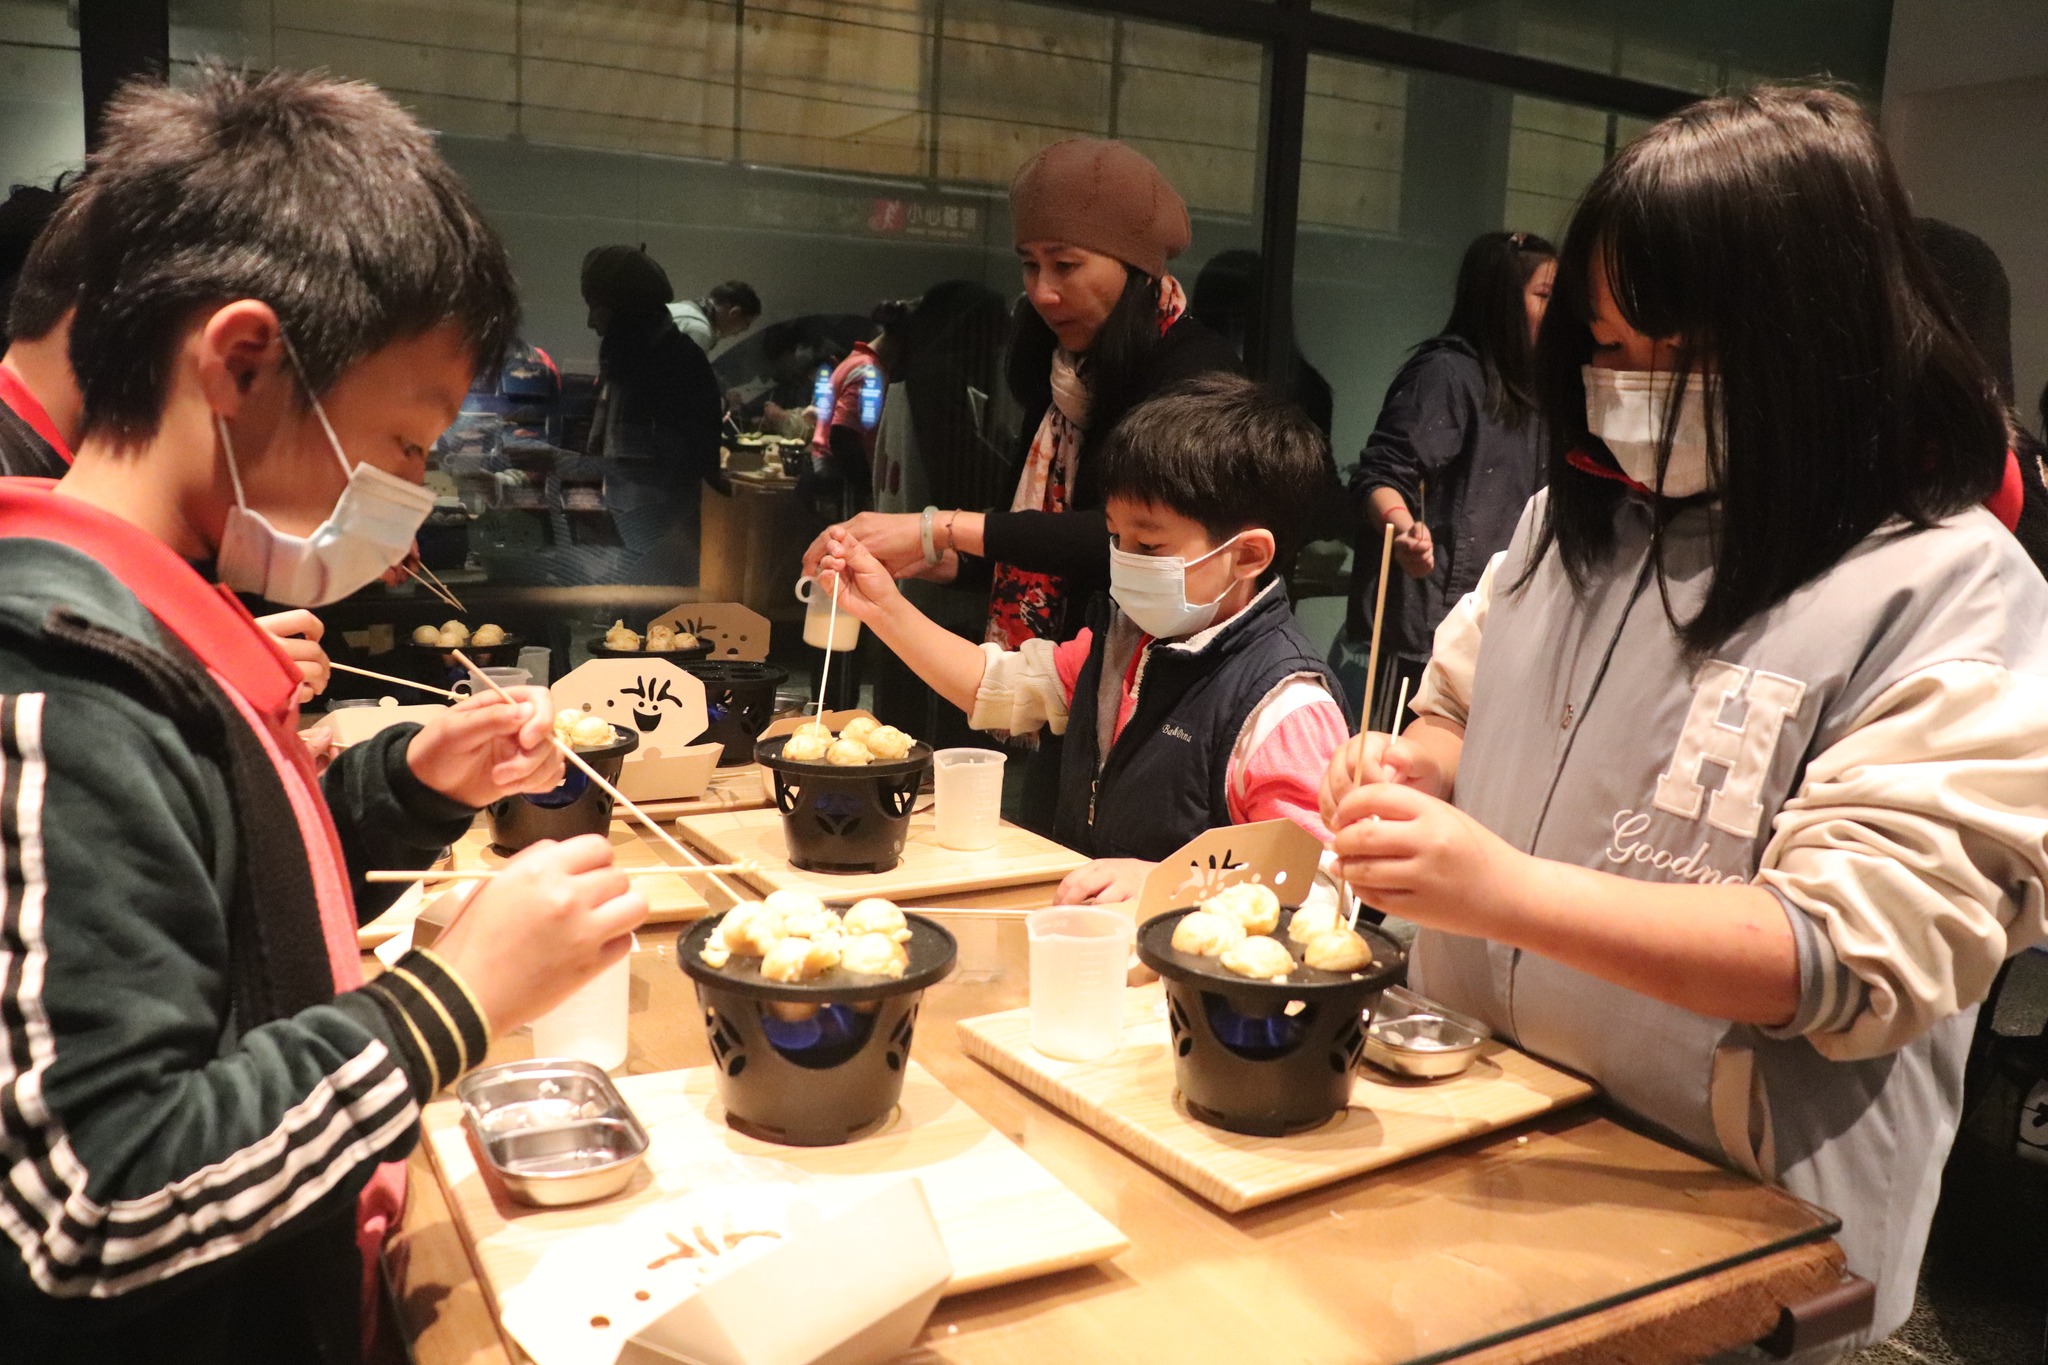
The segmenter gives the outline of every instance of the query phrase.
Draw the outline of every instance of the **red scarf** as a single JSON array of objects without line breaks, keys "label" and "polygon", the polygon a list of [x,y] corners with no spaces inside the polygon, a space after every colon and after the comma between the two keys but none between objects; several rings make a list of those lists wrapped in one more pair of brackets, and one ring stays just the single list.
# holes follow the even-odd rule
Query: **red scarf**
[{"label": "red scarf", "polygon": [[30,426],[60,457],[68,465],[73,462],[73,452],[60,433],[45,407],[14,371],[0,364],[0,399]]},{"label": "red scarf", "polygon": [[[2001,486],[1983,504],[2010,532],[2016,530],[2024,504],[2024,489],[2021,470],[2016,452],[2010,449],[2006,453]],[[1639,496],[1653,497],[1652,490],[1613,467],[1576,448],[1568,453],[1566,459],[1570,467],[1597,477],[1620,483]]]}]

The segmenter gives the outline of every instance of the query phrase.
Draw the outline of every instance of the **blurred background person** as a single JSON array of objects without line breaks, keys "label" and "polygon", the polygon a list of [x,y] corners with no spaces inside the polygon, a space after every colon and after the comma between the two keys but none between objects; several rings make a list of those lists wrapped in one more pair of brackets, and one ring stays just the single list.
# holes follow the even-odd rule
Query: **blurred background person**
[{"label": "blurred background person", "polygon": [[672,301],[666,306],[671,319],[683,335],[697,344],[708,357],[721,342],[741,336],[753,327],[762,313],[762,302],[756,290],[745,281],[731,280],[713,287],[703,299]]},{"label": "blurred background person", "polygon": [[1506,548],[1526,502],[1544,484],[1542,438],[1531,389],[1532,352],[1556,270],[1556,248],[1533,233],[1488,232],[1471,242],[1461,261],[1451,315],[1438,336],[1420,343],[1396,376],[1350,481],[1358,525],[1346,623],[1332,656],[1354,714],[1362,703],[1384,525],[1395,528],[1394,575],[1386,592],[1374,717],[1363,718],[1364,728],[1386,729],[1396,703],[1400,676],[1419,682],[1438,624],[1478,580],[1493,555]]},{"label": "blurred background person", "polygon": [[643,250],[623,244],[596,248],[585,257],[580,280],[591,329],[599,335],[599,411],[593,425],[592,452],[606,458],[603,499],[629,556],[623,571],[628,582],[688,585],[697,582],[701,491],[706,483],[722,493],[727,487],[720,465],[720,436],[725,404],[705,352],[681,333],[667,311],[674,294],[664,269]]}]

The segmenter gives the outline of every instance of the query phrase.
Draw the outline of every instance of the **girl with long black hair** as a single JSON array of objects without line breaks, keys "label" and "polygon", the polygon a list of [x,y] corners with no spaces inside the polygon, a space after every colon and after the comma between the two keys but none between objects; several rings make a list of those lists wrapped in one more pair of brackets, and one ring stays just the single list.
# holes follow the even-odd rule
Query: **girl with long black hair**
[{"label": "girl with long black hair", "polygon": [[[1359,522],[1343,651],[1360,654],[1371,629],[1368,605],[1375,595],[1383,526],[1393,525],[1398,576],[1387,587],[1378,716],[1365,718],[1370,729],[1392,724],[1399,677],[1419,680],[1437,627],[1451,607],[1476,585],[1488,561],[1505,547],[1527,501],[1543,485],[1542,427],[1535,414],[1533,343],[1555,278],[1555,247],[1534,233],[1501,231],[1482,234],[1470,243],[1460,265],[1451,315],[1437,336],[1419,344],[1390,385],[1380,416],[1350,479]],[[1362,692],[1363,666],[1346,679]]]},{"label": "girl with long black hair", "polygon": [[2048,937],[2048,585],[1982,503],[2004,475],[2007,433],[1993,383],[1937,289],[1882,142],[1859,105],[1827,90],[1766,90],[1691,105],[1618,154],[1589,188],[1565,241],[1536,369],[1551,480],[1503,553],[1444,622],[1407,732],[1359,737],[1334,763],[1323,794],[1345,876],[1370,903],[1422,925],[1411,962],[1418,989],[1484,1020],[1520,1046],[1596,1079],[1614,1103],[1696,1150],[1780,1184],[1839,1215],[1849,1268],[1877,1284],[1875,1339],[1905,1319],[1951,1139],[1974,1012],[2007,956]]}]

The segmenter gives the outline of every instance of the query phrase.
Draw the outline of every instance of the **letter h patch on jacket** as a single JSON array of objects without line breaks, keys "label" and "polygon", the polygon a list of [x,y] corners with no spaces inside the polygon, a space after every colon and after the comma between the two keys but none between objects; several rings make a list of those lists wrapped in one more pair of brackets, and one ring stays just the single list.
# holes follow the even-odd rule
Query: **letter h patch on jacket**
[{"label": "letter h patch on jacket", "polygon": [[[1719,661],[1704,664],[1696,678],[1695,692],[1672,762],[1656,784],[1654,807],[1686,819],[1697,819],[1707,792],[1701,781],[1704,765],[1710,762],[1724,769],[1726,776],[1707,804],[1708,824],[1742,838],[1755,838],[1764,814],[1761,796],[1785,722],[1798,711],[1807,687],[1804,682]],[[1722,723],[1722,712],[1740,696],[1744,711],[1739,727]]]}]

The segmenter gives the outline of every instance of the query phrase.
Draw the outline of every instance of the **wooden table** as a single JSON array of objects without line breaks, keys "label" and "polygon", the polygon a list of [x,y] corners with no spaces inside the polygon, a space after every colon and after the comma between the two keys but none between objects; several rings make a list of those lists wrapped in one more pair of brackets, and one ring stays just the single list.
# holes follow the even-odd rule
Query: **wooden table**
[{"label": "wooden table", "polygon": [[[1108,1264],[941,1302],[912,1361],[977,1365],[1039,1365],[1046,1361],[1160,1360],[1195,1365],[1280,1361],[1383,1363],[1453,1359],[1491,1364],[1591,1360],[1632,1365],[1693,1360],[1767,1335],[1783,1307],[1807,1301],[1840,1283],[1841,1260],[1828,1218],[1786,1196],[1714,1168],[1583,1107],[1387,1171],[1236,1216],[1220,1213],[965,1057],[953,1039],[957,1019],[1021,1005],[1025,998],[1023,926],[1003,923],[994,978],[946,981],[927,995],[916,1043],[919,1062],[1129,1236],[1133,1249]],[[403,1325],[421,1365],[508,1365],[521,1359],[500,1337],[425,1156],[412,1157],[413,1198],[392,1259]],[[669,929],[646,932],[633,964],[631,1072],[703,1065],[708,1059],[700,1020]],[[516,1036],[493,1048],[493,1062],[528,1055],[529,1042]]]}]

